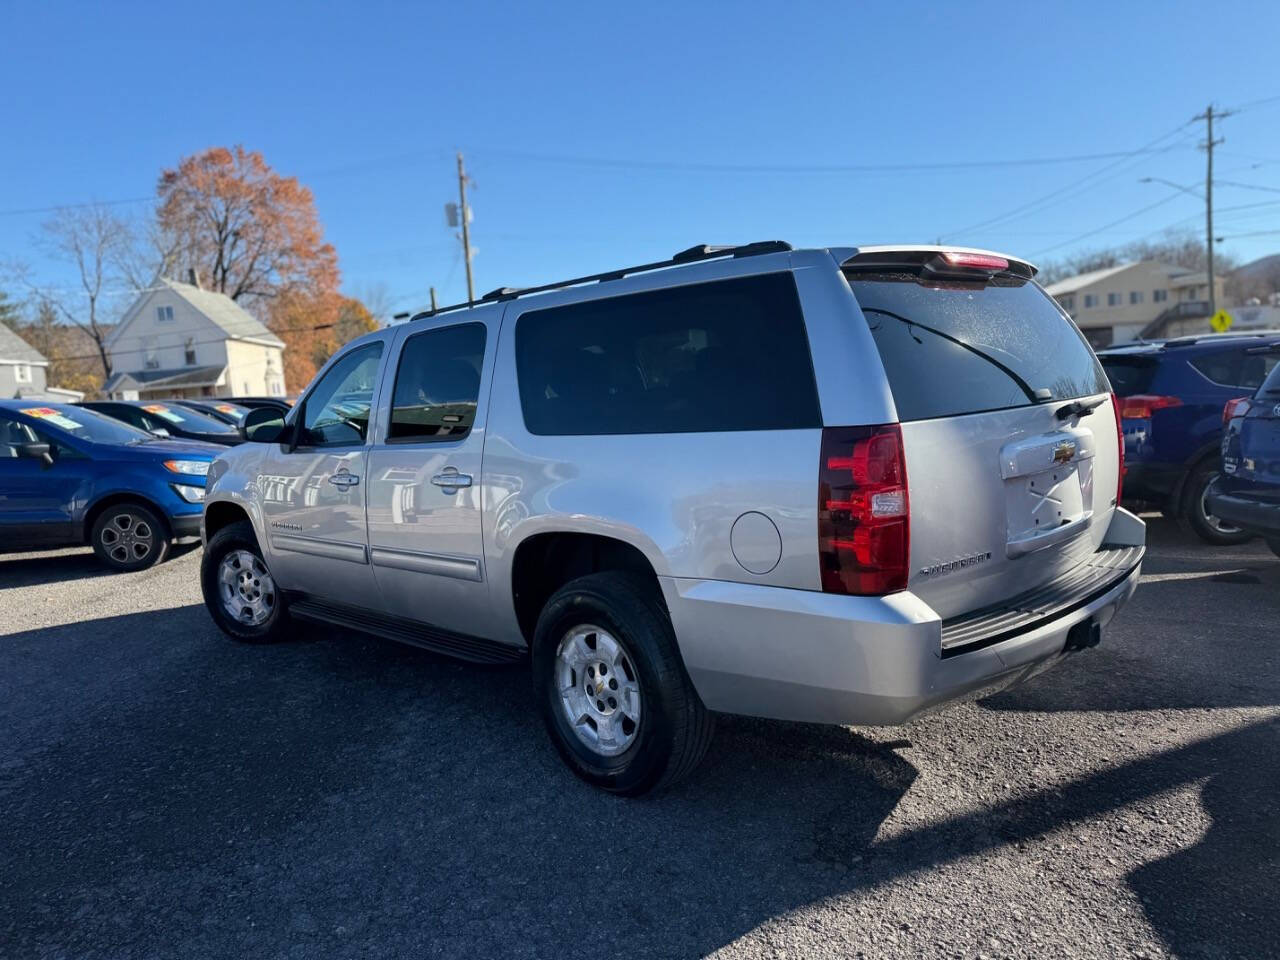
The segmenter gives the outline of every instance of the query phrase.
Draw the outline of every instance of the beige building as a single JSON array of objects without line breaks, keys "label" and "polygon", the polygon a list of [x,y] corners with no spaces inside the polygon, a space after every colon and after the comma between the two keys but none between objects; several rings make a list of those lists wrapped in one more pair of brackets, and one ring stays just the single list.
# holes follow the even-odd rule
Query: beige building
[{"label": "beige building", "polygon": [[113,371],[102,391],[113,398],[126,400],[174,397],[284,396],[285,388],[282,357],[285,344],[254,317],[224,294],[161,278],[134,302],[106,343]]},{"label": "beige building", "polygon": [[[1208,332],[1209,303],[1207,274],[1154,261],[1139,261],[1077,275],[1049,285],[1046,289],[1070,315],[1095,347],[1126,342],[1140,337],[1149,338]],[[1225,303],[1222,277],[1214,277],[1218,303]]]}]

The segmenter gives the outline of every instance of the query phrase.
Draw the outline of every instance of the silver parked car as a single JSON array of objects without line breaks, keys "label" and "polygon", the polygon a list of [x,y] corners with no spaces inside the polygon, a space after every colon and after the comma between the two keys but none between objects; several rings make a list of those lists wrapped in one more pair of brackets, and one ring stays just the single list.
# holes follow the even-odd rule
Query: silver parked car
[{"label": "silver parked car", "polygon": [[245,418],[246,443],[219,456],[207,478],[202,579],[208,609],[227,635],[252,642],[278,639],[293,619],[322,621],[486,663],[530,659],[538,702],[553,743],[577,775],[612,792],[638,794],[687,774],[708,748],[714,711],[835,724],[897,724],[943,702],[1021,681],[1074,651],[1089,647],[1138,584],[1145,525],[1117,505],[1123,460],[1116,405],[1101,366],[1075,326],[1035,282],[1033,266],[1005,255],[928,246],[799,250],[774,242],[729,248],[695,247],[666,261],[522,291],[502,288],[476,302],[425,313],[349,344],[326,364],[287,418],[263,409]]}]

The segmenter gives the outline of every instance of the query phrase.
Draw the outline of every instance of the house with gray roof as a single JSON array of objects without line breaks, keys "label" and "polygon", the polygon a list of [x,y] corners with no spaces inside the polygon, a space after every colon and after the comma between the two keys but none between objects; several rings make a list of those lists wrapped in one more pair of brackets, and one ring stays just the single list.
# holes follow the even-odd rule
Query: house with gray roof
[{"label": "house with gray roof", "polygon": [[223,293],[202,289],[193,273],[188,284],[161,277],[129,307],[106,344],[113,371],[102,391],[115,400],[285,395],[283,359],[284,343],[257,319]]},{"label": "house with gray roof", "polygon": [[25,398],[67,401],[83,399],[82,392],[55,387],[50,387],[47,383],[48,360],[7,325],[0,324],[0,398]]}]

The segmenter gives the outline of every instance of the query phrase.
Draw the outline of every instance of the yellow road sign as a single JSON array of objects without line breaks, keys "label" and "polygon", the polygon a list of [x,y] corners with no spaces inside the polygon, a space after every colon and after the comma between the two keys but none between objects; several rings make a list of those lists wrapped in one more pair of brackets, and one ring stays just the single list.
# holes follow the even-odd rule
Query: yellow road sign
[{"label": "yellow road sign", "polygon": [[1233,322],[1233,316],[1223,309],[1218,309],[1216,313],[1210,318],[1210,325],[1215,332],[1224,333],[1229,330]]}]

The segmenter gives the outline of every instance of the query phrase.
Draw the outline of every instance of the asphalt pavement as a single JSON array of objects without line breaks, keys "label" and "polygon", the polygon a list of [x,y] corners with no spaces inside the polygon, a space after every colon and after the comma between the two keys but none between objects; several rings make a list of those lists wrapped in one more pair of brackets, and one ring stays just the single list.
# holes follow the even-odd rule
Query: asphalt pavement
[{"label": "asphalt pavement", "polygon": [[297,641],[263,648],[235,645],[216,632],[199,599],[197,548],[142,574],[106,575],[86,550],[0,558],[0,957],[546,957],[1160,957],[1280,957],[1280,562],[1262,545],[1212,549],[1149,517],[1150,551],[1139,591],[1097,647],[1017,689],[925,717],[903,728],[832,728],[723,717],[707,760],[687,783],[642,800],[615,799],[581,784],[559,763],[535,715],[525,669],[467,667],[391,642],[306,627]]}]

